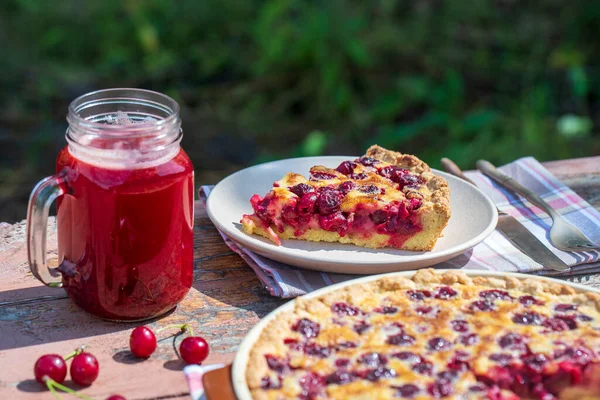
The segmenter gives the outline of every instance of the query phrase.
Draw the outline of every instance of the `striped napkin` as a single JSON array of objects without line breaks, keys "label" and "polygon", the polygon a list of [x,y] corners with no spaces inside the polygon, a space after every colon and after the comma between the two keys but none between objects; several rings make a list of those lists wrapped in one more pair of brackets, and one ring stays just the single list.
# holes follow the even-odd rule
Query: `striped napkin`
[{"label": "striped napkin", "polygon": [[[501,210],[513,216],[528,229],[572,269],[562,272],[546,269],[513,246],[497,229],[484,241],[472,249],[448,261],[435,265],[439,268],[456,268],[528,273],[553,276],[565,276],[600,271],[600,251],[563,252],[550,245],[547,239],[552,220],[542,210],[500,186],[479,172],[465,173],[492,199]],[[558,180],[534,158],[525,157],[499,168],[504,172],[541,196],[555,209],[581,230],[594,242],[600,242],[600,213],[569,188]],[[221,233],[226,244],[243,258],[254,271],[271,295],[286,298],[292,298],[323,287],[357,277],[357,275],[335,274],[305,270],[278,262],[259,255],[241,246]],[[200,199],[206,199],[213,186],[202,186],[200,190]]]}]

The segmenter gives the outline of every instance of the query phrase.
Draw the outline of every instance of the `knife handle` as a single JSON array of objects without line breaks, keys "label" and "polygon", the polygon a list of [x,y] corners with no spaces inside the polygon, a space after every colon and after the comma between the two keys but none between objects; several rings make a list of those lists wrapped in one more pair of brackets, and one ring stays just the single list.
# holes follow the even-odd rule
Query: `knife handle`
[{"label": "knife handle", "polygon": [[556,215],[559,216],[556,211],[549,206],[541,197],[531,190],[525,187],[511,177],[498,170],[493,164],[485,160],[479,160],[476,164],[478,169],[486,175],[504,186],[512,190],[518,194],[526,198],[527,200],[536,205],[543,210],[554,219]]},{"label": "knife handle", "polygon": [[465,176],[463,172],[453,161],[445,157],[441,159],[441,164],[443,167],[445,171],[466,181],[476,186],[475,183],[466,176]]}]

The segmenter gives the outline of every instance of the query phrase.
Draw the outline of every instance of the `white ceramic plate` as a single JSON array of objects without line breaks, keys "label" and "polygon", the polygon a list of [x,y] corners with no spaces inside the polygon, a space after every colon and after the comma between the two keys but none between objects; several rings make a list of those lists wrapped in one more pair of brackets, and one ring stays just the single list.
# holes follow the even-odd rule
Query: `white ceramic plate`
[{"label": "white ceramic plate", "polygon": [[[272,320],[280,313],[293,311],[295,301],[290,301],[274,310],[263,318],[255,327],[251,329],[242,342],[235,356],[232,368],[232,381],[235,393],[238,400],[252,400],[251,396],[246,380],[246,366],[248,362],[250,350],[258,339],[262,331],[267,325]],[[479,276],[493,276],[502,277],[511,276],[520,279],[536,279],[554,282],[572,287],[578,291],[600,293],[600,290],[596,289],[592,287],[561,280],[549,278],[516,273],[475,270],[463,270],[466,274],[472,277]],[[394,273],[364,277],[336,284],[323,288],[302,296],[302,299],[308,299],[320,296],[347,286],[364,283],[380,279],[386,276],[412,276],[416,271],[405,271]],[[442,273],[449,270],[437,270],[436,273]]]},{"label": "white ceramic plate", "polygon": [[495,228],[497,221],[497,211],[491,200],[473,185],[440,171],[434,170],[434,173],[443,177],[448,181],[451,194],[450,200],[452,215],[448,225],[432,251],[424,252],[405,251],[393,249],[370,249],[348,244],[315,242],[296,240],[282,240],[282,245],[278,246],[267,239],[256,235],[250,236],[243,232],[240,221],[243,214],[249,214],[253,212],[249,202],[250,197],[257,192],[261,197],[271,190],[273,182],[280,179],[288,172],[296,172],[308,176],[309,170],[314,164],[335,168],[343,161],[357,157],[330,156],[289,159],[257,165],[237,172],[222,180],[211,192],[207,201],[207,212],[214,225],[236,242],[257,253],[272,259],[303,268],[329,272],[356,274],[375,274],[421,268],[445,261],[468,250],[486,238]]}]

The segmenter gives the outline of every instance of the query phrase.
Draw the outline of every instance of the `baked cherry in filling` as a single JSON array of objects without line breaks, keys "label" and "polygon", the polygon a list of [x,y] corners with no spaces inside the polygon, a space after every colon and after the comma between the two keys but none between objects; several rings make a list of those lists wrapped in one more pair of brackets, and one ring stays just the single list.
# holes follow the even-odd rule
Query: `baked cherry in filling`
[{"label": "baked cherry in filling", "polygon": [[[587,299],[583,296],[542,293],[524,294],[521,289],[510,289],[479,286],[471,283],[449,284],[455,280],[450,278],[430,285],[389,283],[390,291],[382,283],[360,291],[351,291],[342,296],[326,297],[309,306],[303,306],[299,316],[289,320],[288,335],[281,338],[286,351],[276,354],[266,353],[262,355],[268,371],[260,377],[256,387],[275,394],[267,398],[296,398],[300,399],[353,398],[367,393],[374,398],[407,398],[490,399],[504,400],[533,399],[543,400],[562,399],[561,393],[571,387],[582,384],[595,387],[596,398],[600,398],[600,378],[595,386],[589,383],[592,369],[597,372],[600,349],[600,327],[595,324],[600,308],[600,297]],[[265,347],[279,349],[271,337]],[[383,287],[381,295],[373,294],[374,286],[376,291]],[[562,300],[570,297],[577,301],[569,302]]]}]

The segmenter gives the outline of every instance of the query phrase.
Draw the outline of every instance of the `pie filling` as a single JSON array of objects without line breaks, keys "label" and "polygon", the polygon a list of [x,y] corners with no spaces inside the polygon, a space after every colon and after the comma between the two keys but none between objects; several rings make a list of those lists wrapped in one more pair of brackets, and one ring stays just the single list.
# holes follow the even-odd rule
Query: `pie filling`
[{"label": "pie filling", "polygon": [[[361,379],[374,382],[398,376],[396,371],[387,365],[390,359],[400,360],[416,373],[434,378],[434,381],[421,387],[412,383],[393,387],[398,398],[413,398],[419,395],[428,395],[434,398],[443,398],[454,394],[454,383],[465,374],[472,374],[476,381],[467,389],[474,394],[480,394],[491,400],[514,400],[528,398],[543,400],[557,399],[558,394],[565,388],[581,383],[586,371],[596,360],[594,353],[583,345],[572,347],[556,342],[558,350],[551,355],[534,353],[519,335],[506,335],[498,340],[502,348],[517,350],[521,354],[514,356],[509,353],[490,354],[489,359],[494,365],[482,374],[472,370],[469,353],[465,351],[457,351],[444,370],[437,371],[432,362],[421,355],[410,351],[401,351],[401,347],[414,344],[416,337],[404,333],[402,325],[396,325],[397,331],[388,336],[387,343],[399,349],[388,353],[368,352],[361,354],[354,362],[342,355],[337,357],[338,352],[358,347],[355,342],[341,342],[334,346],[320,346],[310,339],[319,336],[320,324],[304,318],[297,321],[291,329],[304,335],[303,341],[287,337],[284,342],[292,352],[300,352],[309,357],[332,358],[336,368],[334,372],[324,375],[309,371],[298,380],[302,390],[299,399],[315,399],[325,395],[327,385],[345,385]],[[276,374],[276,378],[270,375],[264,376],[261,382],[261,389],[280,389],[285,375],[302,367],[292,365],[289,358],[266,354],[265,359],[270,370]],[[427,346],[433,351],[451,351],[453,343],[440,337],[429,339]],[[479,339],[476,334],[458,336],[457,342],[466,346],[474,345]],[[352,328],[360,335],[372,327],[365,323],[358,323]],[[457,331],[468,331],[461,322],[452,326]],[[346,312],[354,312],[349,305],[338,304]],[[392,310],[381,310],[383,314]]]},{"label": "pie filling", "polygon": [[[272,191],[264,197],[255,194],[250,201],[255,214],[243,216],[243,220],[254,217],[259,220],[265,230],[270,230],[273,225],[281,234],[287,227],[291,227],[295,237],[301,237],[309,230],[323,230],[344,236],[370,238],[374,233],[389,236],[386,246],[399,248],[409,238],[422,230],[420,217],[417,211],[421,207],[423,199],[417,188],[424,183],[423,178],[397,166],[387,164],[368,157],[363,157],[352,161],[344,161],[336,169],[337,174],[326,172],[312,168],[309,183],[300,183],[286,187],[287,191]],[[386,179],[388,188],[376,185],[372,179],[367,179],[372,172]],[[382,197],[390,187],[399,194],[391,201],[383,201]],[[362,198],[366,201],[345,201],[350,197],[354,199]],[[271,237],[274,241],[280,242],[277,236],[273,231]],[[280,181],[273,185],[280,189]]]},{"label": "pie filling", "polygon": [[[545,371],[539,371],[536,366],[525,364],[514,364],[498,369],[490,370],[489,375],[477,376],[478,382],[469,387],[469,392],[478,393],[491,400],[515,400],[526,398],[545,400],[557,399],[558,394],[565,388],[581,383],[585,372],[592,364],[575,365],[569,362],[562,362]],[[298,379],[303,392],[298,399],[314,399],[325,394],[327,385],[344,385],[362,378],[372,382],[397,376],[395,370],[385,367],[386,356],[376,353],[368,353],[363,356],[369,361],[365,361],[366,366],[355,369],[348,369],[343,366],[349,361],[343,358],[335,361],[341,366],[336,372],[325,376],[311,372]],[[428,395],[434,398],[443,398],[453,395],[453,384],[469,366],[465,361],[463,369],[458,369],[452,364],[448,364],[448,370],[436,374],[437,380],[423,387],[413,384],[405,384],[398,386],[392,386],[398,398],[413,398],[419,395]],[[426,374],[431,374],[431,367],[417,355],[400,353],[391,356],[413,358],[418,361],[413,365],[414,370]],[[269,367],[281,374],[294,368],[283,360],[268,357]],[[261,389],[281,389],[282,376],[274,380],[266,375],[262,381]]]}]

